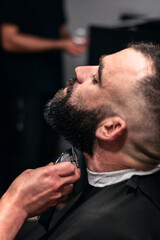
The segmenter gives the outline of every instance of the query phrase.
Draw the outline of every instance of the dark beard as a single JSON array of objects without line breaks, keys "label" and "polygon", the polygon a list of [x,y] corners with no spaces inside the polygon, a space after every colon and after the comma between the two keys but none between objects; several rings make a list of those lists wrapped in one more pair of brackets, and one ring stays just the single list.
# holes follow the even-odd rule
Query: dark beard
[{"label": "dark beard", "polygon": [[[79,96],[79,104],[81,104],[81,107],[71,105],[69,102],[70,97],[72,93],[74,83],[77,79],[71,79],[68,85],[67,95],[64,95],[64,89],[60,90],[49,102],[46,106],[44,114],[46,121],[60,134],[68,141],[78,149],[83,152],[85,152],[92,155],[93,146],[95,138],[95,133],[97,126],[100,121],[106,117],[106,105],[104,106],[97,107],[91,110],[86,107],[83,99]],[[83,105],[83,110],[82,108]]]}]

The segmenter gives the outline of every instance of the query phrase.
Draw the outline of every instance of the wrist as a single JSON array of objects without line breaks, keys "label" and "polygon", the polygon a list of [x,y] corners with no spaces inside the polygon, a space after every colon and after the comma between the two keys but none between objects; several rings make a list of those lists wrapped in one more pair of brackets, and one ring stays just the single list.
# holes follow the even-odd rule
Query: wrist
[{"label": "wrist", "polygon": [[27,218],[27,213],[16,204],[14,204],[14,201],[13,201],[6,196],[7,194],[1,198],[0,203],[0,239],[4,240],[6,239],[10,240],[14,239],[17,234]]},{"label": "wrist", "polygon": [[7,217],[15,217],[15,219],[19,219],[19,221],[23,222],[27,219],[28,215],[26,210],[25,212],[25,210],[16,197],[13,197],[9,195],[9,197],[7,193],[5,193],[0,200],[0,210],[1,214],[0,216],[2,216],[2,214],[6,216]]},{"label": "wrist", "polygon": [[64,39],[59,39],[61,40],[57,40],[56,43],[56,48],[63,51],[66,49],[66,40]]}]

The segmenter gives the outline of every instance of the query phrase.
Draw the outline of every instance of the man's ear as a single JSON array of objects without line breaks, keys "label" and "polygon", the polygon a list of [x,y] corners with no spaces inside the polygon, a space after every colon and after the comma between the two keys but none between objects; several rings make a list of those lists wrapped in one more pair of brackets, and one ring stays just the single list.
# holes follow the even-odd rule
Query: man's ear
[{"label": "man's ear", "polygon": [[121,118],[117,116],[113,117],[111,117],[104,120],[100,123],[96,131],[96,137],[102,140],[108,141],[112,141],[119,137],[119,136],[123,134],[126,129],[126,122]]}]

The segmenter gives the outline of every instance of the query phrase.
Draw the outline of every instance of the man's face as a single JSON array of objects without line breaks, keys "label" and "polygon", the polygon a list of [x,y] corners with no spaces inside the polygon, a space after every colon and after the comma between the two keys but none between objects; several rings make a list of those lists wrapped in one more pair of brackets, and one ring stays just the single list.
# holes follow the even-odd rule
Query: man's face
[{"label": "man's face", "polygon": [[75,69],[76,75],[76,79],[69,82],[68,86],[64,90],[60,90],[50,102],[46,105],[45,116],[46,120],[63,136],[76,147],[82,151],[91,154],[94,142],[96,129],[103,119],[114,115],[117,110],[116,107],[120,102],[123,106],[127,100],[132,106],[132,90],[134,83],[145,76],[148,71],[148,64],[143,55],[131,49],[126,49],[118,53],[102,57],[100,60],[99,66],[88,66],[78,67]]},{"label": "man's face", "polygon": [[116,103],[117,100],[124,101],[125,97],[131,94],[131,90],[137,81],[141,80],[143,78],[148,74],[151,73],[151,66],[150,64],[141,53],[135,51],[135,50],[128,48],[117,53],[110,55],[105,55],[101,57],[99,62],[99,66],[87,66],[77,67],[75,70],[77,78],[77,82],[73,89],[73,93],[70,99],[70,103],[78,105],[80,107],[81,103],[78,101],[79,95],[85,99],[85,106],[88,106],[90,108],[99,106],[104,103]]}]

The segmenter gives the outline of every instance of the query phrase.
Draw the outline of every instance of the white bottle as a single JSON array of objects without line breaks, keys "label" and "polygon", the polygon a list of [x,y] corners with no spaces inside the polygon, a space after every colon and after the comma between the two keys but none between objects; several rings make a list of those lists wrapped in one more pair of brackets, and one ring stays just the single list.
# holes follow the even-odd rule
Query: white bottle
[{"label": "white bottle", "polygon": [[87,40],[86,35],[86,30],[83,28],[78,28],[74,31],[73,36],[72,38],[74,43],[77,44],[85,44]]}]

